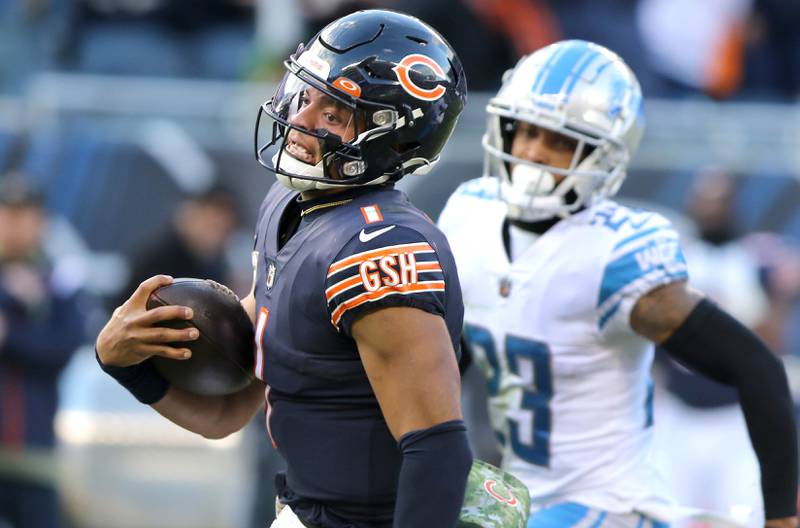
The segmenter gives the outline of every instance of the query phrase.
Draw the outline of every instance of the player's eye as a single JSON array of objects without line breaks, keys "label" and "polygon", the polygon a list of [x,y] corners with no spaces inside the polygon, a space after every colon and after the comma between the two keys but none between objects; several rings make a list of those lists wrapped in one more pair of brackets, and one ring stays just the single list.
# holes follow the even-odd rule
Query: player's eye
[{"label": "player's eye", "polygon": [[567,137],[562,135],[558,135],[558,136],[554,138],[552,143],[554,148],[558,150],[565,151],[573,151],[577,145],[577,141],[572,138]]},{"label": "player's eye", "polygon": [[538,137],[540,133],[540,129],[535,126],[529,125],[525,128],[525,132],[527,136],[527,137],[532,139]]},{"label": "player's eye", "polygon": [[335,114],[330,112],[326,112],[325,114],[324,112],[324,118],[327,124],[339,124],[341,123],[341,119]]},{"label": "player's eye", "polygon": [[309,99],[306,93],[304,92],[299,95],[298,100],[298,109],[303,108],[303,107],[308,105],[309,103]]}]

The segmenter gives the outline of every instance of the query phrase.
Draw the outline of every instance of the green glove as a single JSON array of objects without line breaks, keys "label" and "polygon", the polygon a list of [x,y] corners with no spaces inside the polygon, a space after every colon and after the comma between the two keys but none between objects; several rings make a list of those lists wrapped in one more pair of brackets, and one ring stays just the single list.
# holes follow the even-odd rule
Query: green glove
[{"label": "green glove", "polygon": [[490,464],[476,459],[473,463],[468,479],[464,502],[459,519],[458,528],[525,528],[530,510],[530,499],[527,487],[518,479],[512,475]]}]

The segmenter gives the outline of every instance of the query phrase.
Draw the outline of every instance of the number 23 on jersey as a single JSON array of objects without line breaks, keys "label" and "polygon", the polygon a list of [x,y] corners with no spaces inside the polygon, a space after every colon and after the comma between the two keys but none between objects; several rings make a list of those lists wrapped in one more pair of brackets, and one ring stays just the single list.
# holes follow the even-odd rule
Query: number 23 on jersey
[{"label": "number 23 on jersey", "polygon": [[[495,339],[487,329],[476,325],[465,324],[464,335],[470,349],[484,358],[489,367],[487,385],[490,399],[502,398],[508,390],[521,389],[521,397],[517,408],[510,408],[506,412],[508,439],[504,431],[495,431],[504,449],[508,443],[516,456],[530,463],[542,466],[549,466],[550,452],[549,442],[551,429],[551,416],[550,401],[553,395],[550,348],[544,343],[511,335],[504,336],[501,350],[497,350]],[[505,376],[509,376],[508,380],[503,379],[506,368]]]}]

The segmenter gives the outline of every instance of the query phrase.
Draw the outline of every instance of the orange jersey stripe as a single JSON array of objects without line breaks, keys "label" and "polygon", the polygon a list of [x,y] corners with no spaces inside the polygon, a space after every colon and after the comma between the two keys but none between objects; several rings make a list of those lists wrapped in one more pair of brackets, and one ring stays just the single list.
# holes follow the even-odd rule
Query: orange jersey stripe
[{"label": "orange jersey stripe", "polygon": [[362,283],[362,279],[360,275],[355,275],[339,282],[332,286],[326,290],[326,299],[328,302],[334,297],[343,291],[358,284]]},{"label": "orange jersey stripe", "polygon": [[413,283],[397,286],[385,286],[373,292],[367,292],[357,296],[343,303],[333,311],[331,321],[337,329],[339,322],[346,311],[368,302],[378,300],[386,296],[396,294],[406,294],[424,291],[445,291],[445,281],[429,281],[431,282]]},{"label": "orange jersey stripe", "polygon": [[440,264],[436,261],[432,261],[428,262],[419,262],[415,265],[418,272],[427,271],[425,272],[432,271],[442,271]]},{"label": "orange jersey stripe", "polygon": [[428,243],[409,243],[385,247],[356,254],[336,262],[331,265],[328,270],[328,277],[342,270],[367,260],[373,260],[384,256],[422,252],[432,252],[433,250]]},{"label": "orange jersey stripe", "polygon": [[[362,283],[362,279],[360,275],[356,275],[343,280],[335,284],[326,290],[326,301],[330,302],[331,299],[340,293],[350,288]],[[417,272],[442,272],[441,268],[438,262],[432,261],[434,262],[425,262],[417,263]]]}]

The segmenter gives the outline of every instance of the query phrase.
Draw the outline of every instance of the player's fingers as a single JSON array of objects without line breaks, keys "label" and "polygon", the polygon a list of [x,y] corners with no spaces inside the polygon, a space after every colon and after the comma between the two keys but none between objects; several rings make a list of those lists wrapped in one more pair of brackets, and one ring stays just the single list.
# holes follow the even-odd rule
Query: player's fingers
[{"label": "player's fingers", "polygon": [[157,356],[171,359],[180,360],[190,359],[192,351],[187,348],[182,348],[165,345],[145,345],[141,347],[141,352],[148,357]]},{"label": "player's fingers", "polygon": [[138,305],[144,307],[151,293],[161,286],[164,286],[173,282],[173,278],[168,275],[155,275],[142,282],[132,294],[128,302]]},{"label": "player's fingers", "polygon": [[143,326],[149,326],[159,322],[171,320],[190,320],[193,316],[193,311],[188,307],[176,305],[169,305],[154,308],[145,312],[138,316],[137,323]]},{"label": "player's fingers", "polygon": [[135,338],[142,343],[153,344],[175,343],[193,341],[199,337],[199,331],[194,327],[179,329],[160,327],[149,327],[138,329],[135,333]]}]

